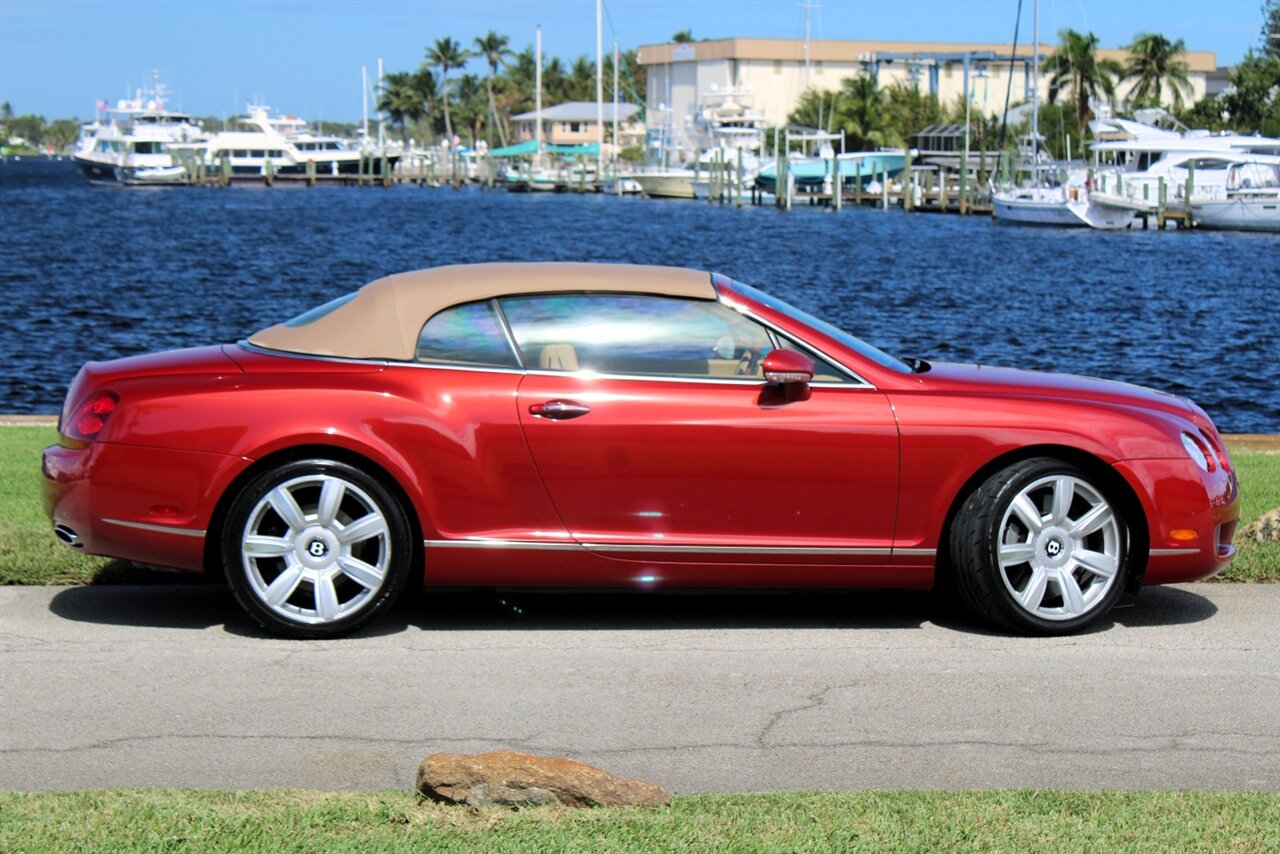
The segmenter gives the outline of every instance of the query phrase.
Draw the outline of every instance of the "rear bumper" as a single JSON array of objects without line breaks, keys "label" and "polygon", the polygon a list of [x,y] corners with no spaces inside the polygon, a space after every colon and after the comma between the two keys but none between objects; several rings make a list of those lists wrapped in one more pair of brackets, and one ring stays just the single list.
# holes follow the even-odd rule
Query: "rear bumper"
[{"label": "rear bumper", "polygon": [[1139,495],[1148,523],[1149,557],[1142,581],[1145,585],[1195,581],[1214,576],[1228,565],[1235,552],[1231,543],[1239,516],[1239,488],[1234,472],[1227,472],[1218,467],[1212,472],[1205,472],[1189,460],[1127,460],[1115,466]]},{"label": "rear bumper", "polygon": [[50,446],[44,450],[42,464],[44,506],[60,541],[91,554],[192,571],[203,570],[206,534],[218,496],[246,462],[239,457],[92,442],[84,447]]}]

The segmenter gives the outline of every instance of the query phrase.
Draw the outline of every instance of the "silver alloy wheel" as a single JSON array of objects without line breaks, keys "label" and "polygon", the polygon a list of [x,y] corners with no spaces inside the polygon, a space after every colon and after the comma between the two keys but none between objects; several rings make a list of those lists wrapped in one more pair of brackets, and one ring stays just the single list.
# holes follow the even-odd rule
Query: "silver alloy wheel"
[{"label": "silver alloy wheel", "polygon": [[1001,578],[1016,603],[1029,614],[1045,620],[1060,621],[1076,619],[1100,605],[1113,585],[1122,563],[1124,544],[1117,515],[1102,494],[1085,480],[1066,474],[1055,474],[1038,479],[1022,489],[1007,508],[1000,524],[997,555]]},{"label": "silver alloy wheel", "polygon": [[371,602],[385,581],[392,557],[390,531],[382,510],[367,492],[348,480],[328,474],[310,474],[278,484],[257,502],[249,516],[241,540],[242,564],[252,592],[270,610],[291,621],[315,625],[330,623],[353,615]]}]

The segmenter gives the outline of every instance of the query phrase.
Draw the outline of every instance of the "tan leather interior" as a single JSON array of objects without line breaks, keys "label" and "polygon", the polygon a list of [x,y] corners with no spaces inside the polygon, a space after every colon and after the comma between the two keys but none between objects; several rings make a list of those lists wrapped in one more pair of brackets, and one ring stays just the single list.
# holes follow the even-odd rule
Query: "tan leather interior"
[{"label": "tan leather interior", "polygon": [[579,364],[575,348],[570,344],[548,344],[541,349],[538,360],[538,368],[546,370],[573,371],[579,371]]}]

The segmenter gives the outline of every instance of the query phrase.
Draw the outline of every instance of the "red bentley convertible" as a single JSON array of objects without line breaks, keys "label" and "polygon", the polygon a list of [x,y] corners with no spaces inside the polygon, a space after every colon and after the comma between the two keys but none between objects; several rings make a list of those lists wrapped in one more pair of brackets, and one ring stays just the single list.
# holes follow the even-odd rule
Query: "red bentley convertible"
[{"label": "red bentley convertible", "polygon": [[387,610],[409,580],[427,585],[694,588],[930,587],[946,571],[971,609],[1003,629],[1042,634],[1072,633],[1101,619],[1125,588],[1203,578],[1223,569],[1231,557],[1239,488],[1221,437],[1200,407],[1180,397],[1113,382],[977,366],[899,360],[754,288],[711,274],[671,268],[551,263],[448,267],[390,276],[239,343],[86,364],[70,386],[56,444],[44,452],[45,499],[57,536],[71,547],[153,565],[224,573],[240,603],[266,628],[297,638],[347,634]]}]

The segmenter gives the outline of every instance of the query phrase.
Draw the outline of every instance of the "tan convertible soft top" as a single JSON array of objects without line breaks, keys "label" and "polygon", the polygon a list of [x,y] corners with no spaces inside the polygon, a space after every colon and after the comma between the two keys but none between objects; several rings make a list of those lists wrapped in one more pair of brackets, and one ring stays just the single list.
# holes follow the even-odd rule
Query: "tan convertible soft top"
[{"label": "tan convertible soft top", "polygon": [[293,326],[278,323],[249,337],[250,344],[274,350],[341,357],[413,360],[421,329],[427,318],[452,305],[506,295],[549,292],[615,292],[648,293],[705,299],[717,298],[709,273],[679,268],[633,265],[545,262],[541,263],[495,263],[441,267],[392,275],[364,285],[350,301],[309,323]]}]

